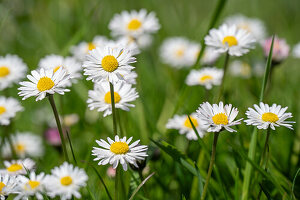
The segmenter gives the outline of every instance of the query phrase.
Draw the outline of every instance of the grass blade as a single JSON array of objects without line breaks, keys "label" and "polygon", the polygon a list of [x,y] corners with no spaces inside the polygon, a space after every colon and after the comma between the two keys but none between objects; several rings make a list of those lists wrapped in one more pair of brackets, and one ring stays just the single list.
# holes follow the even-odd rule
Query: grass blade
[{"label": "grass blade", "polygon": [[132,200],[136,194],[145,183],[156,173],[154,172],[152,173],[142,181],[142,182],[136,189],[133,193],[129,200]]},{"label": "grass blade", "polygon": [[294,194],[294,190],[296,179],[300,171],[300,169],[299,167],[293,179],[292,188],[292,195],[294,199],[296,199]]},{"label": "grass blade", "polygon": [[69,134],[68,130],[67,132],[66,130],[67,137],[71,151],[72,155],[75,165],[77,165],[77,161],[75,155],[75,153],[74,153],[71,141]]},{"label": "grass blade", "polygon": [[112,198],[109,192],[107,187],[104,182],[101,176],[94,166],[90,165],[93,169],[97,175],[99,179],[104,187],[108,197],[109,197],[110,200],[112,200]]}]

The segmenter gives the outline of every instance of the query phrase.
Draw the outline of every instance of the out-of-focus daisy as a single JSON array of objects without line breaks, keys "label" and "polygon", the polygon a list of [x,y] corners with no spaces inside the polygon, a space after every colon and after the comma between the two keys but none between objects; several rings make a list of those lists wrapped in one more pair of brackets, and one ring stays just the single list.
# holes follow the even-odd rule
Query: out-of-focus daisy
[{"label": "out-of-focus daisy", "polygon": [[18,194],[15,198],[15,200],[26,199],[28,199],[28,197],[34,197],[39,200],[43,200],[44,199],[43,197],[45,182],[45,174],[43,173],[38,174],[38,175],[34,172],[30,172],[29,177],[23,176],[19,176],[20,184],[19,182],[18,190]]},{"label": "out-of-focus daisy", "polygon": [[91,51],[89,55],[87,55],[83,65],[85,73],[83,74],[88,76],[87,80],[91,80],[94,82],[104,82],[108,81],[114,83],[118,82],[120,80],[124,80],[123,76],[131,71],[134,67],[129,64],[137,62],[132,56],[129,50],[121,48],[114,48],[107,46],[103,48],[97,48]]},{"label": "out-of-focus daisy", "polygon": [[[275,37],[274,40],[272,56],[273,65],[281,62],[287,58],[289,54],[290,47],[289,46],[286,42],[286,40],[281,38]],[[261,42],[265,56],[266,57],[268,57],[271,46],[272,40],[272,38],[269,38]]]},{"label": "out-of-focus daisy", "polygon": [[200,61],[202,65],[210,65],[214,64],[219,57],[220,57],[220,53],[218,53],[218,52],[213,49],[215,48],[207,47],[204,52],[203,56]]},{"label": "out-of-focus daisy", "polygon": [[85,171],[84,170],[67,163],[68,162],[64,162],[62,165],[51,170],[51,175],[47,176],[46,179],[45,188],[47,189],[49,197],[53,198],[56,196],[60,196],[60,199],[65,200],[73,198],[71,197],[73,196],[77,198],[81,198],[81,195],[79,191],[81,187],[87,186],[86,185],[86,183],[88,179],[88,177]]},{"label": "out-of-focus daisy", "polygon": [[0,198],[1,200],[5,200],[6,199],[5,196],[7,196],[12,193],[17,193],[17,189],[19,182],[19,177],[7,174],[0,174]]},{"label": "out-of-focus daisy", "polygon": [[251,33],[252,33],[256,40],[260,41],[266,37],[266,29],[264,24],[261,20],[254,18],[249,18],[240,14],[232,16],[231,16],[225,19],[225,23],[229,25],[229,26],[235,24],[238,28],[243,29]]},{"label": "out-of-focus daisy", "polygon": [[79,115],[75,113],[71,114],[70,114],[63,116],[63,120],[62,120],[64,125],[67,127],[70,127],[76,124],[79,120]]},{"label": "out-of-focus daisy", "polygon": [[71,57],[67,57],[65,58],[61,56],[57,55],[49,55],[40,60],[39,65],[40,68],[44,68],[46,70],[53,70],[54,73],[58,71],[59,68],[62,68],[68,72],[66,73],[70,75],[70,82],[69,80],[66,84],[66,86],[71,86],[72,82],[75,83],[77,82],[77,79],[81,78],[81,64],[73,58]]},{"label": "out-of-focus daisy", "polygon": [[251,33],[250,33],[243,29],[239,29],[234,25],[228,26],[227,24],[223,24],[219,29],[213,29],[209,31],[209,35],[205,36],[205,41],[206,45],[211,47],[215,49],[217,52],[222,53],[227,52],[232,56],[241,56],[244,54],[248,53],[250,49],[254,48],[254,44],[256,40],[254,38]]},{"label": "out-of-focus daisy", "polygon": [[[18,157],[25,158],[25,156],[34,157],[38,157],[42,156],[44,152],[44,148],[43,146],[41,137],[38,136],[31,133],[26,132],[24,133],[18,133],[14,135],[11,135],[11,138],[12,144]],[[10,146],[8,141],[6,140],[4,145],[2,149],[2,153],[3,157],[7,157],[6,158],[11,156],[11,151]]]},{"label": "out-of-focus daisy", "polygon": [[106,37],[102,36],[95,36],[93,40],[90,42],[80,42],[78,45],[74,46],[71,47],[71,52],[74,57],[79,60],[82,61],[88,53],[90,51],[96,48],[97,47],[104,47],[108,41],[108,40]]},{"label": "out-of-focus daisy", "polygon": [[203,121],[204,125],[209,126],[208,130],[206,131],[211,132],[220,132],[224,127],[227,131],[231,132],[235,132],[237,131],[229,127],[234,126],[240,124],[242,119],[241,119],[234,121],[234,120],[238,114],[238,109],[231,106],[233,105],[229,104],[223,105],[223,102],[219,102],[219,104],[220,105],[216,104],[211,105],[210,103],[206,102],[202,104],[201,104],[197,111],[198,115],[199,118]]},{"label": "out-of-focus daisy", "polygon": [[135,41],[139,48],[141,49],[145,49],[149,47],[152,43],[153,39],[153,36],[149,34],[144,34],[140,36],[136,38],[135,37]]},{"label": "out-of-focus daisy", "polygon": [[251,66],[247,63],[240,60],[236,60],[232,62],[229,67],[230,72],[232,75],[244,78],[248,78],[251,77]]},{"label": "out-of-focus daisy", "polygon": [[15,55],[7,55],[4,57],[0,57],[0,90],[2,90],[6,88],[11,87],[13,83],[18,83],[20,80],[24,78],[27,70],[27,66],[22,60],[22,59]]},{"label": "out-of-focus daisy", "polygon": [[[187,139],[192,140],[197,140],[198,138],[196,134],[193,129],[192,125],[187,115],[175,115],[173,118],[169,119],[166,125],[166,128],[171,129],[175,129],[179,130],[179,133],[182,134],[186,134]],[[192,122],[199,134],[201,138],[203,138],[205,134],[207,127],[203,126],[203,124],[200,119],[195,116],[197,115],[196,113],[192,113],[190,116],[190,118]]]},{"label": "out-of-focus daisy", "polygon": [[266,129],[270,127],[271,129],[275,130],[275,127],[285,126],[286,127],[293,130],[291,123],[296,123],[292,121],[286,121],[287,119],[292,117],[292,113],[286,113],[287,107],[282,108],[280,105],[274,104],[270,106],[261,102],[260,102],[259,106],[255,104],[254,105],[254,109],[249,107],[246,113],[246,114],[248,118],[247,120],[243,120],[248,124],[246,125],[250,125],[257,126],[258,129]]},{"label": "out-of-focus daisy", "polygon": [[105,165],[109,163],[109,164],[113,165],[113,168],[116,169],[119,163],[120,163],[125,171],[127,171],[128,167],[127,163],[131,164],[138,168],[137,161],[141,161],[145,159],[147,156],[147,151],[148,147],[144,145],[139,145],[139,140],[136,141],[131,144],[130,143],[132,139],[132,137],[131,137],[127,140],[126,141],[126,137],[120,138],[116,135],[114,140],[108,137],[108,139],[107,137],[108,142],[102,139],[96,141],[100,148],[96,147],[93,147],[92,154],[93,155],[97,157],[93,160],[95,161],[99,161],[97,165]]},{"label": "out-of-focus daisy", "polygon": [[1,169],[0,172],[0,174],[6,173],[12,175],[27,174],[27,170],[29,171],[33,170],[35,166],[35,162],[32,160],[28,158],[21,160],[4,161],[4,163],[5,169]]},{"label": "out-of-focus daisy", "polygon": [[294,57],[296,58],[300,58],[300,42],[296,44],[293,49],[293,53],[292,51]]},{"label": "out-of-focus daisy", "polygon": [[[194,42],[190,42],[189,46],[188,47],[186,55],[187,61],[186,60],[187,65],[192,66],[196,61],[200,53],[201,48],[200,44]],[[219,57],[220,57],[220,53],[219,53],[212,48],[211,47],[207,47],[204,51],[203,55],[200,61],[202,65],[209,65],[214,64]]]},{"label": "out-of-focus daisy", "polygon": [[200,46],[195,44],[196,45],[192,45],[188,39],[181,37],[172,37],[167,39],[163,42],[163,43],[160,48],[160,55],[162,62],[176,68],[179,68],[188,67],[194,64],[198,54]]},{"label": "out-of-focus daisy", "polygon": [[[89,91],[89,99],[87,100],[88,106],[91,110],[95,109],[99,112],[104,112],[103,116],[105,117],[106,116],[112,114],[111,98],[110,87],[108,82],[102,82],[104,83],[95,84],[94,90]],[[132,85],[126,83],[118,82],[114,87],[114,95],[115,107],[124,110],[129,111],[129,107],[134,107],[134,105],[129,103],[135,100],[139,97],[137,92],[135,88],[132,88]]]},{"label": "out-of-focus daisy", "polygon": [[62,95],[66,92],[70,91],[69,89],[65,89],[64,87],[69,80],[70,76],[66,73],[68,72],[62,68],[60,68],[55,72],[55,74],[53,70],[48,70],[42,69],[41,68],[39,72],[34,70],[30,73],[33,75],[27,75],[27,78],[31,81],[28,81],[20,82],[21,87],[17,89],[21,91],[17,94],[24,97],[21,99],[24,100],[32,96],[37,96],[36,101],[41,100],[45,98],[46,94],[52,94],[57,93]]},{"label": "out-of-focus daisy", "polygon": [[139,10],[141,11],[135,11],[135,10],[128,12],[129,11],[124,11],[119,14],[116,14],[112,19],[109,24],[109,28],[112,32],[113,37],[114,36],[125,36],[129,35],[135,37],[145,34],[149,34],[157,32],[160,28],[160,25],[157,18],[156,17],[154,12],[146,13],[148,12],[144,9]]},{"label": "out-of-focus daisy", "polygon": [[15,117],[16,113],[22,111],[23,109],[23,108],[20,104],[16,99],[9,97],[10,98],[1,97],[0,95],[0,125],[6,125],[10,124],[10,119],[14,117]]},{"label": "out-of-focus daisy", "polygon": [[200,85],[205,86],[206,89],[211,89],[213,85],[217,86],[221,84],[222,79],[223,75],[223,69],[219,69],[215,67],[207,67],[199,70],[192,70],[187,77],[186,82],[187,85]]},{"label": "out-of-focus daisy", "polygon": [[132,56],[140,53],[140,51],[138,47],[136,42],[135,41],[132,37],[125,37],[125,36],[117,39],[116,41],[110,40],[107,42],[106,46],[110,46],[112,48],[121,48],[129,50]]}]

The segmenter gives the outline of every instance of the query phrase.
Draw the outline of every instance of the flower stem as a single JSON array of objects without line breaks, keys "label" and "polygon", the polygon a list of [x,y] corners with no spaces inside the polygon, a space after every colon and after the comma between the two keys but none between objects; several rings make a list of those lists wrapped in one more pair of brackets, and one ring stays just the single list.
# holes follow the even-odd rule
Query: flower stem
[{"label": "flower stem", "polygon": [[[120,134],[121,137],[124,137],[124,132],[122,126],[120,115],[120,111],[119,113],[120,110],[116,109],[116,117],[118,122]],[[126,137],[126,134],[125,135]]]},{"label": "flower stem", "polygon": [[228,66],[229,58],[230,57],[228,52],[227,51],[225,58],[224,66],[223,67],[223,71],[224,71],[220,87],[219,92],[218,98],[218,102],[221,100],[224,89],[224,86],[226,74]]},{"label": "flower stem", "polygon": [[267,131],[266,139],[265,142],[262,156],[261,160],[261,164],[260,165],[265,169],[267,168],[267,164],[269,155],[269,146],[268,142],[269,144],[270,131],[271,133],[270,128],[268,128]]},{"label": "flower stem", "polygon": [[119,181],[119,177],[118,177],[120,173],[119,167],[120,169],[119,165],[116,169],[115,180],[115,200],[118,200],[118,191]]},{"label": "flower stem", "polygon": [[52,94],[48,96],[49,101],[51,105],[54,115],[57,125],[57,126],[59,133],[62,145],[63,150],[65,157],[66,161],[69,162],[69,159],[67,151],[65,142],[63,133],[62,128],[59,117],[55,103],[54,99]]},{"label": "flower stem", "polygon": [[209,182],[213,168],[214,163],[215,159],[216,152],[216,148],[219,134],[221,133],[219,132],[218,132],[214,134],[214,139],[212,147],[212,151],[211,158],[208,171],[206,179],[205,184],[201,198],[201,200],[204,200],[206,195],[209,183]]},{"label": "flower stem", "polygon": [[113,124],[113,130],[114,134],[118,135],[117,134],[117,126],[116,115],[115,104],[114,91],[114,87],[112,83],[111,82],[109,83],[110,85],[111,101],[112,110]]}]

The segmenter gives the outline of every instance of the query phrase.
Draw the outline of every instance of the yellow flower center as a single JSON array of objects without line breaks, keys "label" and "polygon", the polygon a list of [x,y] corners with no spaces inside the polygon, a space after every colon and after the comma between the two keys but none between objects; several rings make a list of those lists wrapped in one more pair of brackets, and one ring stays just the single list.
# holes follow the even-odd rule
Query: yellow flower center
[{"label": "yellow flower center", "polygon": [[[111,93],[109,92],[107,92],[104,97],[104,99],[105,103],[110,104],[111,104]],[[120,95],[116,92],[114,92],[114,102],[117,103],[118,103],[121,99]]]},{"label": "yellow flower center", "polygon": [[6,186],[3,182],[0,182],[0,195],[2,193],[2,189]]},{"label": "yellow flower center", "polygon": [[20,153],[24,152],[25,148],[26,147],[22,144],[17,144],[15,147],[16,151]]},{"label": "yellow flower center", "polygon": [[49,78],[47,77],[43,77],[38,81],[37,88],[40,92],[42,92],[48,90],[49,90],[55,85],[53,81]]},{"label": "yellow flower center", "polygon": [[57,72],[60,68],[61,66],[62,65],[55,67],[53,71],[53,73]]},{"label": "yellow flower center", "polygon": [[22,165],[18,164],[14,164],[10,165],[7,169],[7,171],[11,172],[15,172],[23,169]]},{"label": "yellow flower center", "polygon": [[40,182],[39,181],[35,181],[29,180],[27,184],[29,185],[31,189],[33,189],[37,188],[40,184]]},{"label": "yellow flower center", "polygon": [[6,112],[6,108],[4,106],[0,106],[0,115]]},{"label": "yellow flower center", "polygon": [[71,184],[72,184],[73,181],[71,177],[70,176],[66,176],[62,178],[61,177],[61,181],[60,179],[62,185],[67,186]]},{"label": "yellow flower center", "polygon": [[[193,128],[191,123],[188,117],[187,117],[184,123],[184,126],[188,128]],[[197,127],[198,125],[198,123],[196,119],[190,116],[190,118],[194,126]]]},{"label": "yellow flower center", "polygon": [[222,43],[225,44],[223,45],[228,44],[229,47],[234,46],[236,46],[238,43],[237,39],[235,38],[237,37],[231,36],[226,36],[225,38],[224,36]]},{"label": "yellow flower center", "polygon": [[132,31],[136,30],[140,28],[142,24],[138,19],[133,19],[128,23],[127,28]]},{"label": "yellow flower center", "polygon": [[103,69],[108,72],[112,72],[116,70],[118,68],[119,64],[117,60],[114,56],[108,55],[106,56],[102,59],[102,63],[101,64]]},{"label": "yellow flower center", "polygon": [[209,75],[205,75],[201,77],[200,78],[200,82],[204,82],[208,80],[212,80],[213,78],[213,77]]},{"label": "yellow flower center", "polygon": [[219,113],[217,114],[212,117],[213,122],[217,125],[227,125],[228,123],[228,118],[226,114],[224,113]]},{"label": "yellow flower center", "polygon": [[176,57],[182,57],[184,53],[184,50],[182,49],[178,49],[178,51],[177,49],[175,53]]},{"label": "yellow flower center", "polygon": [[113,152],[115,154],[124,154],[128,152],[129,151],[129,147],[127,143],[125,142],[113,142],[115,143],[111,144],[110,148],[111,152]]},{"label": "yellow flower center", "polygon": [[10,74],[10,71],[8,67],[4,66],[0,66],[0,78],[4,77]]},{"label": "yellow flower center", "polygon": [[96,48],[96,45],[94,43],[90,42],[88,44],[88,51],[90,51]]},{"label": "yellow flower center", "polygon": [[262,120],[266,122],[270,122],[273,123],[277,122],[279,119],[278,115],[275,114],[270,112],[268,112],[263,114],[262,115]]}]

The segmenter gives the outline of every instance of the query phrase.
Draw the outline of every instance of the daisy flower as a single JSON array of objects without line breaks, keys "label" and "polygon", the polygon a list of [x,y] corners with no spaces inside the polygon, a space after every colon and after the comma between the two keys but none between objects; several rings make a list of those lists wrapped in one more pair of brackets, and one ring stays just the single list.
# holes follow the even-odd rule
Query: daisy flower
[{"label": "daisy flower", "polygon": [[240,60],[236,60],[232,62],[229,67],[230,73],[234,76],[236,76],[244,78],[250,78],[251,76],[251,66],[247,63]]},{"label": "daisy flower", "polygon": [[57,55],[49,55],[40,60],[39,64],[38,64],[40,68],[44,68],[46,70],[53,70],[54,73],[58,71],[59,68],[62,68],[68,72],[66,73],[70,75],[70,79],[66,84],[66,86],[70,87],[72,84],[77,82],[77,79],[81,78],[81,63],[77,62],[74,58],[70,57],[67,57],[65,58],[61,56]]},{"label": "daisy flower", "polygon": [[218,52],[213,49],[215,48],[207,47],[206,47],[203,55],[200,62],[201,62],[202,65],[213,65],[220,56],[220,52],[219,54]]},{"label": "daisy flower", "polygon": [[[272,56],[272,61],[276,63],[279,63],[286,59],[288,57],[290,48],[288,44],[287,45],[286,40],[281,38],[275,37],[274,40]],[[272,38],[269,38],[265,40],[260,44],[262,45],[265,57],[268,57],[271,46],[272,40]]]},{"label": "daisy flower", "polygon": [[261,20],[253,18],[249,18],[240,14],[232,16],[231,16],[225,19],[225,23],[229,25],[229,26],[234,24],[235,25],[240,29],[243,29],[252,34],[255,38],[255,39],[259,41],[265,38],[266,36],[266,29],[264,24]]},{"label": "daisy flower", "polygon": [[44,99],[46,96],[46,94],[52,94],[57,93],[63,95],[65,91],[66,92],[67,92],[71,91],[69,89],[65,89],[64,87],[69,80],[70,76],[67,73],[63,68],[59,68],[54,74],[54,70],[50,70],[40,69],[39,71],[35,71],[35,70],[30,73],[33,75],[27,75],[27,78],[31,81],[28,81],[20,82],[21,87],[17,89],[21,91],[17,94],[24,97],[21,99],[24,100],[32,96],[37,96],[36,101]]},{"label": "daisy flower", "polygon": [[176,68],[191,67],[189,66],[193,65],[196,60],[197,56],[199,52],[200,46],[195,44],[192,45],[190,41],[185,38],[181,37],[173,37],[166,39],[163,43],[160,48],[160,53],[161,61],[164,63]]},{"label": "daisy flower", "polygon": [[[11,135],[11,141],[16,153],[18,157],[25,158],[25,156],[34,157],[39,157],[43,155],[44,153],[44,147],[42,143],[42,138],[38,136],[28,132],[24,132],[26,133],[18,133],[14,135]],[[11,156],[11,151],[10,146],[7,140],[6,140],[4,145],[2,149],[2,153],[3,157],[7,157],[6,158]]]},{"label": "daisy flower", "polygon": [[293,53],[292,51],[294,57],[296,58],[300,58],[300,42],[296,44],[293,49]]},{"label": "daisy flower", "polygon": [[144,9],[139,10],[141,11],[135,11],[135,10],[128,12],[129,11],[124,11],[119,14],[116,14],[112,19],[109,24],[109,28],[112,32],[113,37],[114,36],[125,36],[129,35],[135,37],[145,34],[149,34],[157,32],[160,28],[160,26],[157,18],[156,17],[154,12],[146,13],[148,12]]},{"label": "daisy flower", "polygon": [[51,175],[46,176],[45,187],[48,191],[48,195],[52,198],[56,196],[60,196],[60,199],[65,200],[73,198],[71,197],[73,196],[77,198],[81,198],[81,195],[79,191],[81,187],[87,186],[86,185],[86,183],[88,179],[88,177],[85,171],[84,170],[67,163],[68,162],[64,162],[62,165],[51,170]]},{"label": "daisy flower", "polygon": [[71,47],[71,54],[77,59],[81,61],[83,61],[85,57],[88,53],[90,51],[96,48],[97,47],[104,47],[108,41],[108,39],[104,36],[95,36],[91,42],[84,42],[84,41],[79,43],[78,45],[74,46]]},{"label": "daisy flower", "polygon": [[296,123],[292,121],[286,121],[287,119],[292,117],[292,113],[286,113],[287,107],[282,108],[280,105],[274,104],[270,106],[261,102],[260,102],[259,106],[255,104],[254,105],[254,109],[249,107],[246,113],[246,114],[248,118],[247,120],[243,120],[248,124],[246,125],[250,125],[257,126],[258,129],[268,129],[269,127],[275,131],[275,127],[285,126],[286,127],[293,130],[291,123]]},{"label": "daisy flower", "polygon": [[140,53],[140,51],[134,38],[130,37],[128,37],[124,36],[117,39],[116,41],[112,40],[108,41],[106,45],[106,46],[110,46],[112,48],[121,48],[129,50],[132,56]]},{"label": "daisy flower", "polygon": [[12,193],[16,193],[17,192],[17,188],[19,183],[19,177],[15,176],[12,176],[8,174],[0,174],[0,198],[1,200],[5,200],[6,199],[5,196],[7,196]]},{"label": "daisy flower", "polygon": [[[94,90],[89,90],[89,99],[87,100],[88,106],[91,110],[97,109],[98,112],[104,112],[103,116],[105,117],[106,116],[112,114],[111,98],[110,87],[108,82],[104,82],[96,84],[95,83]],[[114,95],[115,107],[126,111],[129,111],[129,107],[134,107],[135,105],[129,103],[135,100],[139,97],[137,92],[135,88],[132,88],[132,85],[126,83],[120,82],[118,82],[114,87]]]},{"label": "daisy flower", "polygon": [[219,105],[215,104],[211,105],[210,103],[206,102],[202,104],[201,104],[197,111],[198,115],[199,118],[203,121],[205,125],[209,126],[208,130],[206,131],[211,132],[220,132],[224,127],[227,131],[231,132],[235,132],[237,131],[229,127],[234,126],[240,124],[242,119],[241,119],[234,121],[234,120],[238,114],[238,109],[231,106],[233,105],[229,104],[223,105],[223,102],[219,102]]},{"label": "daisy flower", "polygon": [[215,67],[207,67],[199,70],[192,70],[187,77],[186,82],[186,84],[191,86],[194,85],[200,85],[205,86],[206,89],[211,89],[213,85],[217,86],[221,84],[222,79],[223,75],[223,69],[219,69]]},{"label": "daisy flower", "polygon": [[27,174],[27,170],[30,171],[34,169],[35,167],[35,162],[32,160],[28,158],[21,160],[4,161],[4,163],[5,169],[1,169],[0,171],[0,175],[2,173],[6,173],[12,175]]},{"label": "daisy flower", "polygon": [[108,137],[108,139],[107,137],[108,142],[102,139],[96,141],[100,148],[96,147],[93,147],[92,154],[93,155],[97,157],[93,160],[95,161],[99,161],[97,165],[105,165],[109,163],[109,164],[113,165],[113,168],[116,169],[119,163],[119,161],[125,171],[127,171],[128,168],[127,163],[131,164],[138,168],[137,161],[141,161],[145,159],[147,156],[147,151],[148,147],[144,145],[139,145],[139,140],[136,141],[131,144],[130,143],[132,139],[132,137],[131,137],[127,140],[126,141],[126,137],[120,138],[116,135],[114,140]]},{"label": "daisy flower", "polygon": [[45,174],[43,173],[38,174],[38,175],[34,172],[30,172],[29,177],[23,176],[19,176],[19,180],[20,180],[18,188],[18,195],[13,199],[17,200],[26,199],[31,196],[31,197],[35,196],[37,200],[41,200],[45,199],[43,197],[45,181]]},{"label": "daisy flower", "polygon": [[91,51],[89,55],[87,55],[85,60],[83,64],[84,70],[85,71],[84,75],[88,75],[87,80],[92,80],[93,82],[106,81],[112,82],[113,84],[121,80],[125,79],[121,76],[130,72],[134,67],[129,64],[137,62],[129,50],[121,48],[114,48],[107,46],[103,48],[97,48]]},{"label": "daisy flower", "polygon": [[[169,119],[166,125],[166,128],[169,129],[175,129],[179,130],[179,133],[182,134],[186,134],[187,139],[190,140],[197,140],[198,138],[196,134],[193,129],[192,125],[187,115],[175,115],[173,118]],[[196,113],[192,113],[190,116],[190,118],[193,124],[197,130],[200,135],[201,138],[203,138],[207,127],[203,126],[203,124],[200,119],[199,120],[196,116]]]},{"label": "daisy flower", "polygon": [[209,35],[205,36],[205,41],[206,45],[211,47],[215,49],[217,52],[222,53],[227,52],[232,56],[241,56],[244,54],[248,53],[250,49],[254,48],[255,39],[254,38],[251,33],[250,33],[243,29],[238,29],[237,26],[233,25],[229,26],[225,24],[224,24],[218,29],[213,29],[209,31]]},{"label": "daisy flower", "polygon": [[9,125],[10,123],[10,119],[16,116],[16,113],[22,111],[23,109],[23,108],[17,100],[13,98],[9,97],[10,98],[2,97],[0,95],[0,125]]},{"label": "daisy flower", "polygon": [[145,49],[147,48],[152,44],[153,40],[153,36],[149,34],[144,34],[140,36],[136,38],[135,37],[135,41],[137,45],[140,49]]},{"label": "daisy flower", "polygon": [[0,57],[0,90],[4,90],[6,88],[11,87],[13,83],[17,83],[22,79],[24,78],[27,70],[27,66],[22,60],[22,59],[15,55],[7,55],[4,57]]}]

